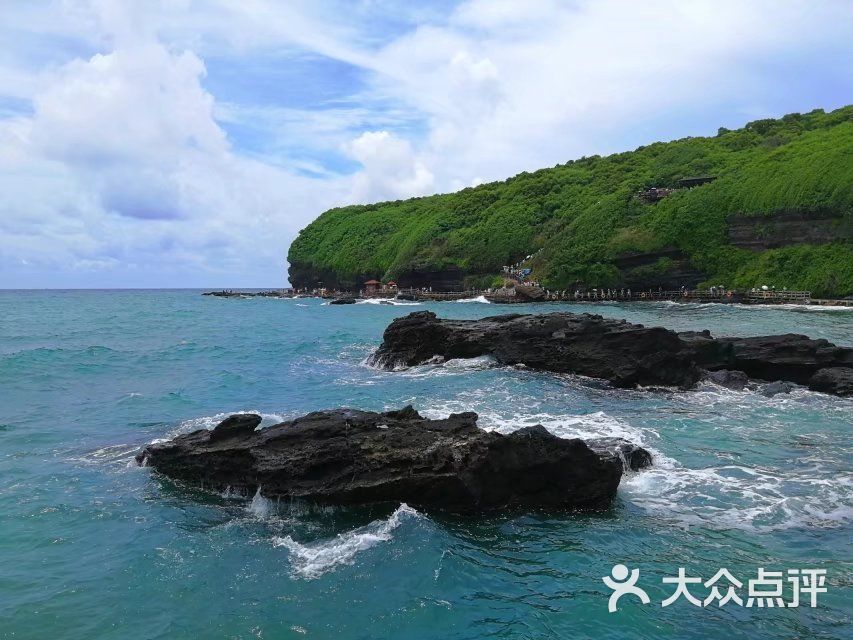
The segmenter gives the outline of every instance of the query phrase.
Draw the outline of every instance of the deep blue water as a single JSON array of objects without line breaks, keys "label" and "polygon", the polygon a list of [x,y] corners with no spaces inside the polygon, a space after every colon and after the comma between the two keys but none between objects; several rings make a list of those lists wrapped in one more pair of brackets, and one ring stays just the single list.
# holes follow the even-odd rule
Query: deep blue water
[{"label": "deep blue water", "polygon": [[[474,317],[520,310],[478,303],[328,306],[317,300],[216,299],[191,291],[0,292],[0,638],[681,638],[851,638],[853,534],[853,401],[800,390],[771,398],[707,386],[688,392],[617,391],[587,379],[496,367],[479,360],[393,372],[377,371],[362,364],[392,318],[427,307],[445,317]],[[251,410],[264,414],[267,424],[313,410],[343,406],[380,410],[410,404],[431,418],[466,409],[480,412],[482,426],[506,431],[540,422],[559,435],[623,435],[654,450],[657,467],[625,478],[612,509],[598,514],[545,514],[465,519],[425,516],[406,508],[323,510],[183,490],[132,464],[134,451],[149,441],[214,423],[226,413]],[[526,311],[581,310],[679,329],[710,329],[717,334],[803,333],[853,345],[853,313],[847,311],[652,304],[586,306],[566,304],[528,307]],[[695,607],[684,600],[660,607],[673,588],[660,582],[681,568],[706,580],[723,566],[745,583],[759,569],[819,568],[827,571],[827,588],[814,608]],[[617,562],[641,570],[639,583],[652,597],[648,606],[626,596],[615,614],[606,611],[610,590],[600,581]]]}]

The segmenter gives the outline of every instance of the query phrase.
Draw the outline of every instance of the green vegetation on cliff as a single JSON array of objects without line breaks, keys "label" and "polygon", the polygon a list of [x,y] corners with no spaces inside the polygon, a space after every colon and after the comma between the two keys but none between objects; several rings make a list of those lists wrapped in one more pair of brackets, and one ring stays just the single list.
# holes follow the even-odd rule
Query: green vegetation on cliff
[{"label": "green vegetation on cliff", "polygon": [[[530,254],[537,279],[547,287],[615,286],[676,276],[686,268],[706,283],[747,289],[762,284],[813,291],[813,295],[853,295],[853,105],[826,114],[822,110],[753,122],[738,130],[720,130],[717,136],[658,143],[606,157],[590,157],[449,194],[328,210],[302,231],[289,250],[291,283],[307,287],[321,281],[330,286],[354,286],[370,277],[405,280],[415,274],[459,269],[472,282],[485,280]],[[655,204],[635,198],[636,192],[651,187],[675,187],[681,177],[715,175],[714,182],[688,189],[680,189]],[[746,220],[747,237],[735,238],[732,231],[733,219]],[[624,258],[649,255],[649,264],[626,263]],[[774,221],[799,217],[800,222],[784,226]],[[751,222],[752,217],[766,217],[767,224]]]}]

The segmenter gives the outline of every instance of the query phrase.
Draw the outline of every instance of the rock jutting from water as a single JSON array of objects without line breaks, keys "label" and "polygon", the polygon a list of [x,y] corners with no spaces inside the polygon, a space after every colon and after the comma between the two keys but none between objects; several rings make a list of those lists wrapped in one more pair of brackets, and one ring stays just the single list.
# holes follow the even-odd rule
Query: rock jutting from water
[{"label": "rock jutting from water", "polygon": [[650,465],[653,459],[647,450],[617,437],[586,441],[556,437],[540,425],[522,428],[508,435],[482,430],[477,425],[477,413],[451,414],[447,419],[424,419],[410,406],[401,410],[379,413],[349,409],[319,411],[256,431],[262,417],[254,414],[233,415],[211,430],[200,430],[146,446],[137,456],[137,460],[170,478],[221,490],[228,488],[250,494],[258,489],[267,498],[301,499],[324,504],[345,505],[381,502],[403,502],[423,510],[437,509],[453,512],[469,512],[508,508],[592,508],[605,506],[613,499],[624,470],[637,470]]},{"label": "rock jutting from water", "polygon": [[853,396],[853,368],[841,367],[828,367],[819,370],[809,379],[809,388],[814,391],[819,391],[833,394],[845,397]]},{"label": "rock jutting from water", "polygon": [[[524,365],[533,369],[582,375],[607,380],[616,387],[663,386],[692,387],[706,371],[732,371],[723,377],[732,384],[741,377],[809,384],[822,369],[843,370],[821,376],[811,388],[836,393],[845,388],[842,379],[853,374],[853,349],[795,334],[739,338],[713,338],[709,331],[679,333],[660,327],[650,327],[595,315],[563,312],[544,314],[510,314],[474,320],[439,319],[433,312],[421,311],[396,319],[385,330],[382,343],[371,358],[372,364],[388,369],[413,366],[431,361],[488,356],[505,365]],[[832,385],[830,378],[841,382]]]}]

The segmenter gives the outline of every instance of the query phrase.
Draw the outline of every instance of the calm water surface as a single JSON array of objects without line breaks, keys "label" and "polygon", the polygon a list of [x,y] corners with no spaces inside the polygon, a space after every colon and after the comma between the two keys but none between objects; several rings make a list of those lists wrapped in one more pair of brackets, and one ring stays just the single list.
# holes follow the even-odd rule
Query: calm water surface
[{"label": "calm water surface", "polygon": [[[486,360],[460,361],[390,374],[363,365],[391,319],[417,309],[431,309],[443,317],[469,318],[519,310],[480,303],[328,306],[317,300],[215,299],[190,291],[5,292],[0,299],[0,638],[684,638],[851,638],[853,533],[853,402],[802,390],[772,398],[705,385],[694,392],[615,391],[588,379],[491,366]],[[216,495],[174,486],[131,463],[135,451],[150,440],[214,424],[229,412],[260,411],[268,424],[310,411],[341,406],[380,410],[411,404],[431,418],[466,409],[480,412],[482,427],[506,431],[538,422],[560,435],[622,435],[654,450],[656,468],[626,477],[611,510],[587,515],[546,513],[471,519],[428,517],[404,506],[341,511]],[[796,332],[853,345],[853,311],[654,304],[528,306],[525,311],[581,310],[676,329],[710,329],[718,335]],[[820,568],[828,571],[827,591],[814,609],[698,608],[683,600],[663,609],[660,604],[673,590],[660,581],[682,567],[706,580],[723,566],[745,583],[758,569]],[[607,613],[608,590],[600,580],[616,562],[640,569],[639,585],[649,592],[651,605],[626,596],[615,614]]]}]

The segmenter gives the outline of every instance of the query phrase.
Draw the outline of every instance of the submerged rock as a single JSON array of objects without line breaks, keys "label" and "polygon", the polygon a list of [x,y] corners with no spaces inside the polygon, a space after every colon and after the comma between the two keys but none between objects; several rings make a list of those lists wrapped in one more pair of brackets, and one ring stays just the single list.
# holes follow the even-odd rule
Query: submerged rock
[{"label": "submerged rock", "polygon": [[809,381],[808,385],[811,390],[824,392],[846,397],[853,396],[853,368],[847,367],[829,367],[818,370]]},{"label": "submerged rock", "polygon": [[329,305],[341,305],[356,304],[356,298],[336,298],[329,301]]},{"label": "submerged rock", "polygon": [[830,367],[853,367],[853,349],[795,334],[752,337],[714,338],[709,331],[676,333],[661,327],[649,327],[590,314],[556,313],[530,315],[510,314],[474,320],[439,319],[433,312],[421,311],[395,320],[386,328],[382,343],[371,359],[373,364],[389,369],[418,365],[436,358],[450,359],[490,356],[503,365],[522,364],[533,369],[578,374],[607,380],[617,387],[666,385],[687,388],[699,380],[702,369],[714,372],[729,370],[717,378],[731,385],[740,385],[740,372],[749,377],[772,381],[776,380],[806,384],[818,370]]},{"label": "submerged rock", "polygon": [[736,390],[743,390],[746,386],[748,382],[748,377],[743,371],[734,371],[722,369],[717,371],[709,372],[704,376],[704,379],[726,388]]},{"label": "submerged rock", "polygon": [[175,479],[214,488],[253,492],[259,487],[262,495],[340,505],[375,502],[404,502],[417,508],[466,512],[511,507],[597,507],[608,504],[614,496],[625,468],[636,470],[651,464],[651,455],[644,449],[618,438],[589,441],[558,438],[540,425],[524,428],[507,435],[478,429],[476,413],[453,414],[442,420],[425,419],[409,406],[397,411],[378,413],[347,409],[314,412],[290,421],[255,431],[261,416],[246,414],[232,416],[212,430],[201,430],[147,446],[137,456],[137,461]]},{"label": "submerged rock", "polygon": [[758,390],[759,393],[767,397],[772,397],[781,394],[788,394],[796,388],[796,385],[792,383],[783,381],[775,381],[761,386]]}]

